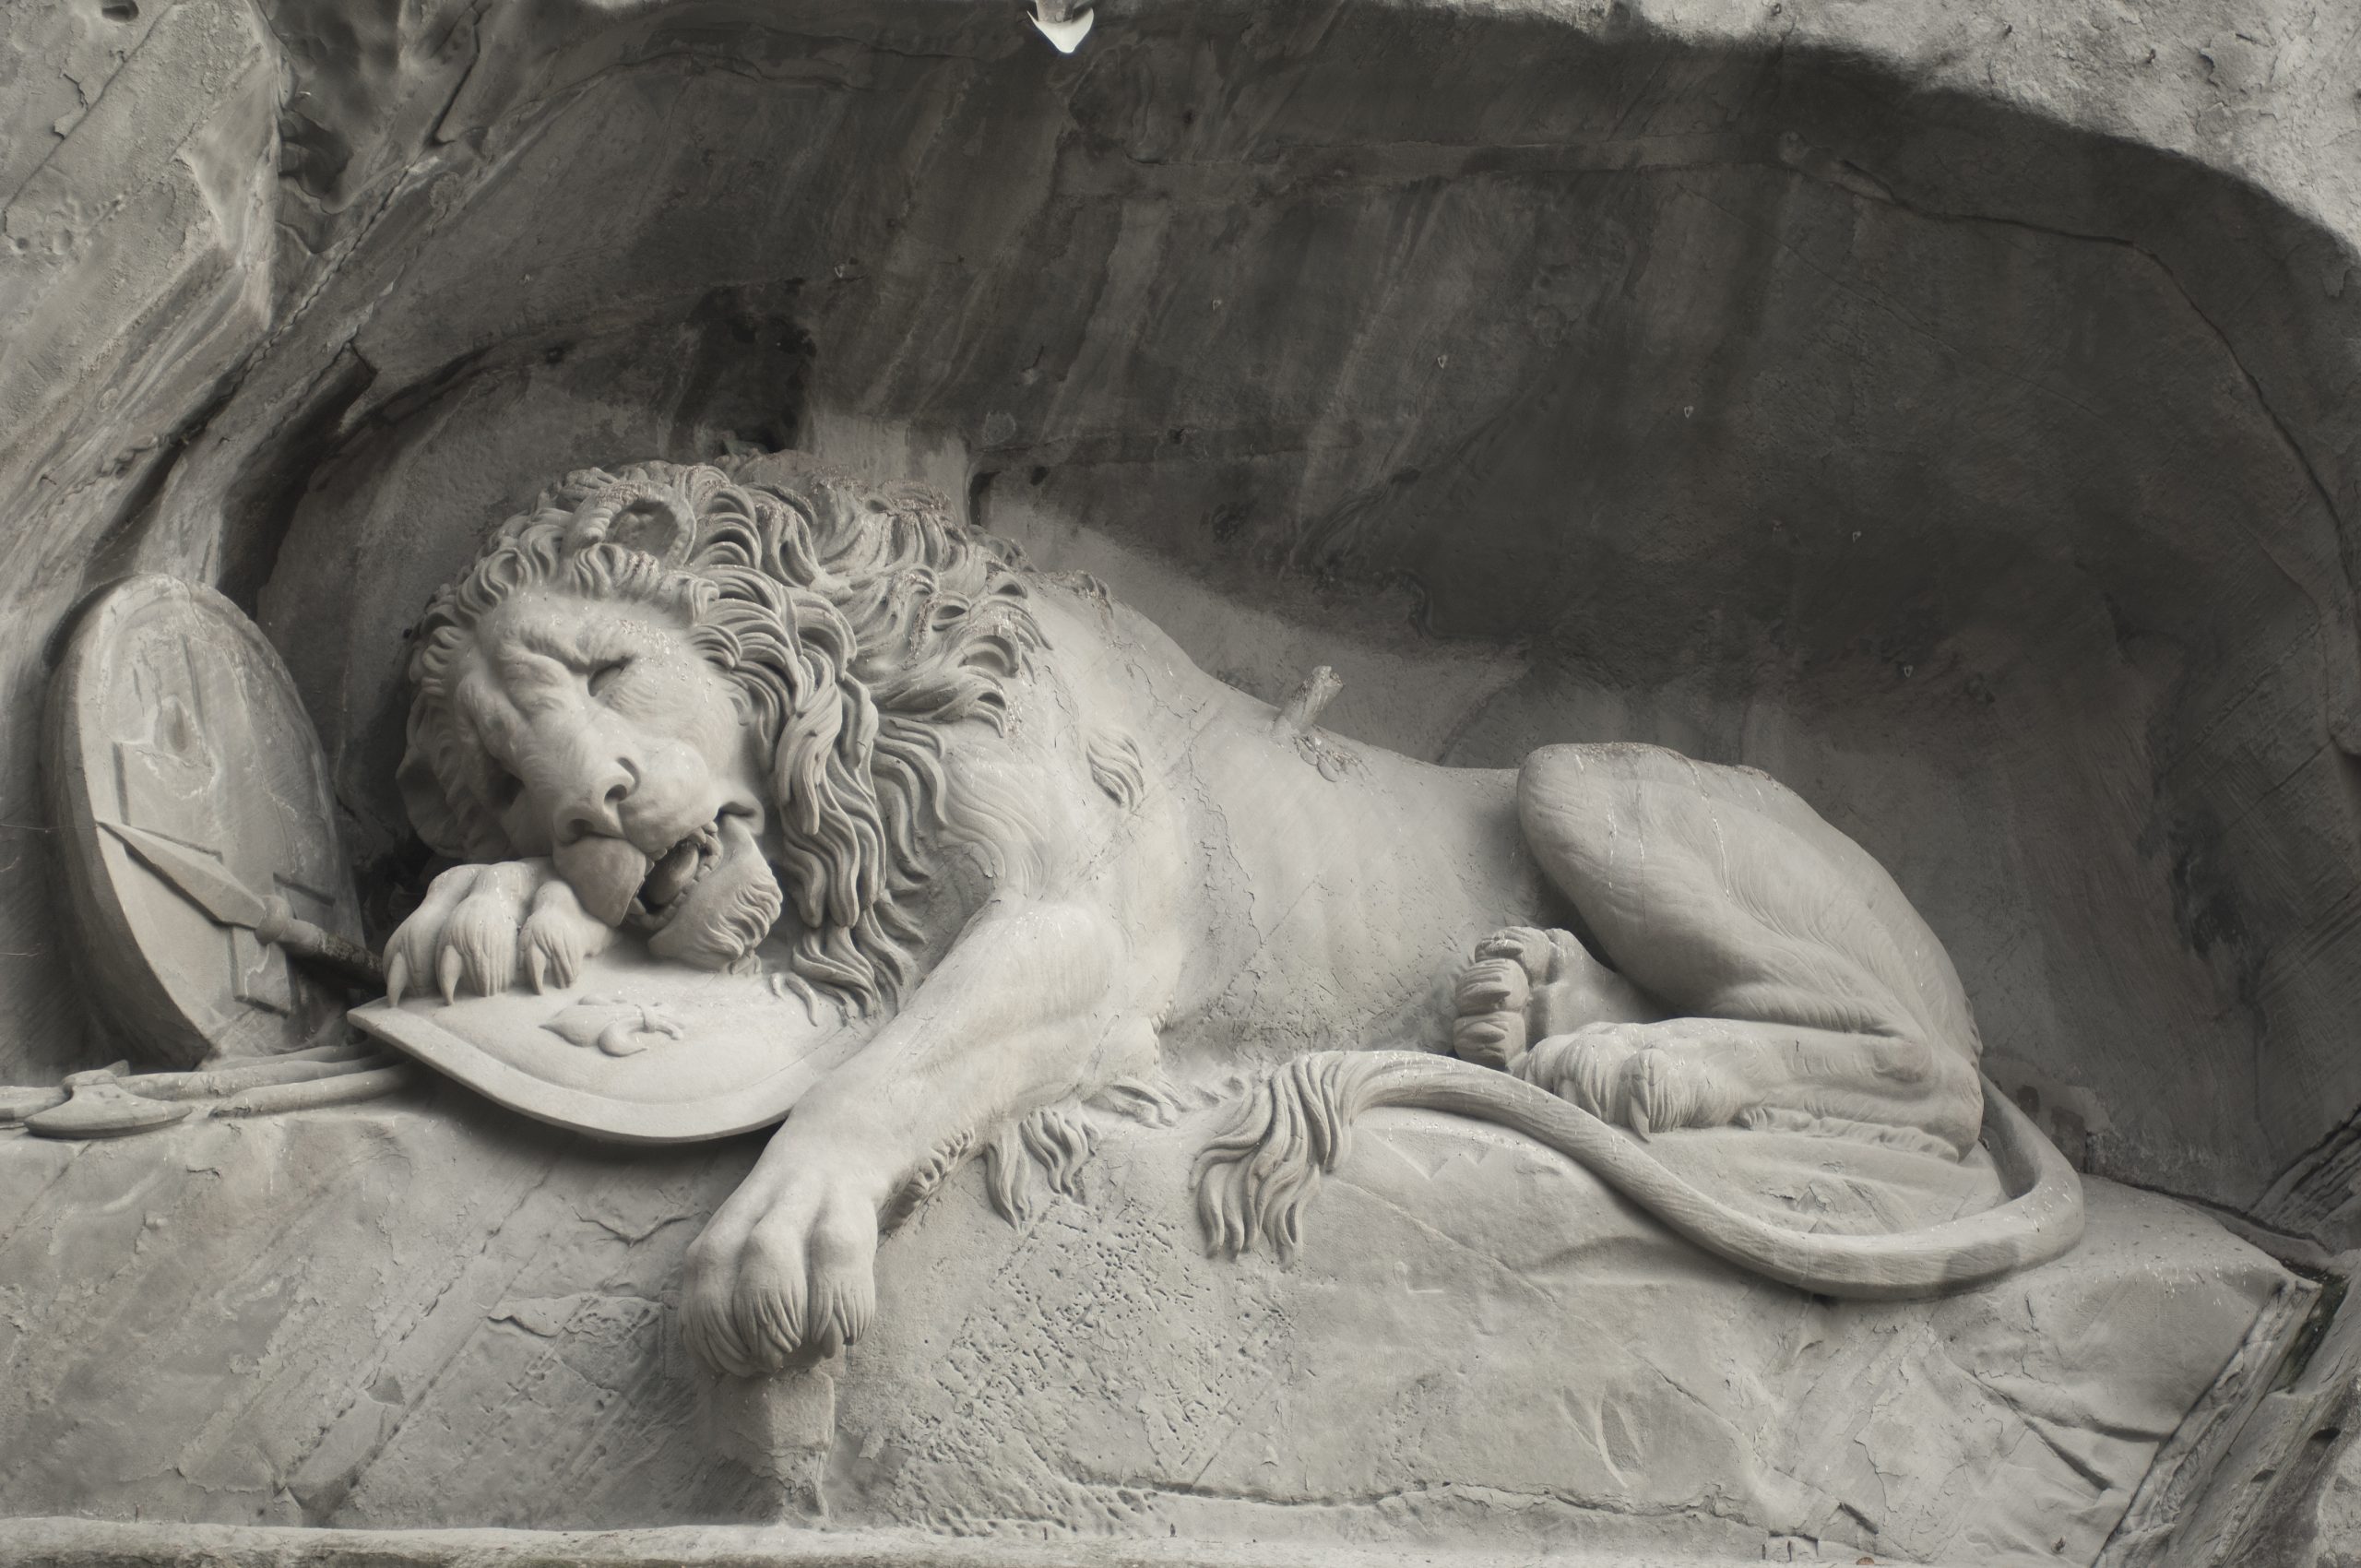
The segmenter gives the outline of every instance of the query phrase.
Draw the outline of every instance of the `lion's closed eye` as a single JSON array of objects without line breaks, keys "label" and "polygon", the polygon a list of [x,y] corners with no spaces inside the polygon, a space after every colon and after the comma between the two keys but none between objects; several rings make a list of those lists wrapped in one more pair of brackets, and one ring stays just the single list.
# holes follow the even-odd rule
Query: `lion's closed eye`
[{"label": "lion's closed eye", "polygon": [[494,764],[488,767],[484,798],[488,805],[496,813],[505,812],[521,796],[524,787],[521,779],[505,768]]},{"label": "lion's closed eye", "polygon": [[614,680],[627,670],[632,661],[627,658],[610,660],[599,665],[591,671],[587,679],[588,689],[593,696],[602,695]]}]

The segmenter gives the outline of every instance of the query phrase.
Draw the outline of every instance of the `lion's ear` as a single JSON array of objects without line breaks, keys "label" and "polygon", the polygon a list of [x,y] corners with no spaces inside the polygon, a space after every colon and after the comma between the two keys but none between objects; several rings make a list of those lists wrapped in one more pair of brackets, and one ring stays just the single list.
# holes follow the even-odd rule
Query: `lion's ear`
[{"label": "lion's ear", "polygon": [[684,564],[694,549],[696,529],[695,497],[651,476],[654,465],[630,470],[600,490],[578,510],[567,534],[567,549],[576,551],[608,541],[653,557],[674,569]]},{"label": "lion's ear", "polygon": [[438,852],[460,860],[469,859],[469,837],[447,797],[426,753],[414,742],[407,746],[396,778],[410,822],[422,838]]},{"label": "lion's ear", "polygon": [[670,566],[678,566],[687,558],[694,543],[695,524],[692,509],[678,496],[662,493],[637,496],[620,509],[607,529],[607,539],[660,560]]}]

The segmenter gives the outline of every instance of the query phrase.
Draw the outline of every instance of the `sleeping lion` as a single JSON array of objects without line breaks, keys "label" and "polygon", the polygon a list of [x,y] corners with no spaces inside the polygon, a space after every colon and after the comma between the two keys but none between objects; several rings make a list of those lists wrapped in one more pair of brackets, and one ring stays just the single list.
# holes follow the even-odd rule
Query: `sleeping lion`
[{"label": "sleeping lion", "polygon": [[[1367,1105],[1421,1104],[1514,1126],[1584,1161],[1687,1237],[1747,1266],[1822,1293],[1895,1297],[1969,1285],[2063,1251],[2080,1231],[2079,1191],[2063,1161],[1978,1075],[1979,1039],[1952,964],[1892,879],[1861,849],[1767,776],[1639,745],[1550,745],[1511,772],[1442,767],[1336,741],[1310,723],[1316,690],[1284,713],[1203,674],[1173,643],[1086,579],[1043,576],[919,487],[870,487],[794,457],[722,468],[654,464],[575,473],[493,532],[466,575],[435,594],[415,635],[403,794],[419,832],[456,859],[387,945],[388,991],[563,985],[624,927],[666,958],[715,968],[767,961],[808,1001],[885,1019],[866,1046],[808,1092],[689,1253],[682,1309],[689,1342],[718,1369],[748,1375],[852,1342],[873,1317],[879,1223],[1029,1115],[1119,1086],[1271,1069],[1200,1165],[1200,1206],[1216,1247],[1293,1240],[1300,1204]],[[2013,1202],[1904,1237],[1812,1237],[1751,1218],[1674,1176],[1647,1153],[1655,1131],[1726,1124],[1812,1126],[1964,1156],[1984,1125]]]}]

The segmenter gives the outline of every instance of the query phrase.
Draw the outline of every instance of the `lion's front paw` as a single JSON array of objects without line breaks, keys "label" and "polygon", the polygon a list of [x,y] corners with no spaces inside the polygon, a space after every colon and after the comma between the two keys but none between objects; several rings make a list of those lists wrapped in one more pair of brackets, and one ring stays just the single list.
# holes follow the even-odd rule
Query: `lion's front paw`
[{"label": "lion's front paw", "polygon": [[694,1352],[717,1371],[742,1377],[777,1372],[794,1360],[828,1357],[860,1337],[874,1317],[876,1300],[873,1268],[877,1240],[877,1210],[847,1182],[806,1170],[795,1171],[773,1193],[759,1170],[723,1206],[687,1254],[682,1312],[684,1335]]},{"label": "lion's front paw", "polygon": [[535,860],[456,866],[434,879],[423,902],[396,932],[385,953],[388,1001],[397,1006],[406,990],[432,985],[448,1004],[465,989],[491,996],[525,979],[538,991],[549,984],[570,985],[585,961],[611,942],[612,931],[588,914],[549,861]]},{"label": "lion's front paw", "polygon": [[552,985],[562,988],[573,984],[587,959],[604,950],[612,942],[615,932],[583,907],[574,888],[561,877],[552,876],[537,892],[522,932],[522,956],[528,980],[538,993]]},{"label": "lion's front paw", "polygon": [[1750,1104],[1750,1088],[1725,1044],[1714,1038],[1710,1020],[1681,1020],[1652,1024],[1600,1023],[1539,1041],[1513,1069],[1518,1075],[1612,1123],[1627,1126],[1644,1136],[1659,1129],[1724,1125],[1737,1120]]}]

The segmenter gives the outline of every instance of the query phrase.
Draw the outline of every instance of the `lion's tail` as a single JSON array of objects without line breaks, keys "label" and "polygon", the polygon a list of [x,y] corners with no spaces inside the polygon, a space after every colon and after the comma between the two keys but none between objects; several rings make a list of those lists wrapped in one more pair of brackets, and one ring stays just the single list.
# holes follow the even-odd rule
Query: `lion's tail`
[{"label": "lion's tail", "polygon": [[1256,1086],[1238,1123],[1201,1152],[1195,1169],[1199,1210],[1211,1250],[1234,1255],[1265,1239],[1285,1257],[1299,1241],[1301,1213],[1323,1174],[1335,1169],[1347,1151],[1351,1123],[1362,1112],[1380,1106],[1420,1107],[1509,1126],[1573,1158],[1697,1245],[1750,1270],[1818,1294],[1864,1300],[1910,1299],[1969,1289],[2063,1254],[2081,1237],[2084,1220],[2081,1182],[2061,1155],[1995,1086],[1985,1084],[1984,1138],[2010,1198],[1992,1209],[1915,1231],[1863,1236],[1805,1234],[1738,1211],[1675,1174],[1636,1140],[1564,1099],[1507,1074],[1449,1057],[1406,1051],[1328,1051],[1299,1058]]}]

